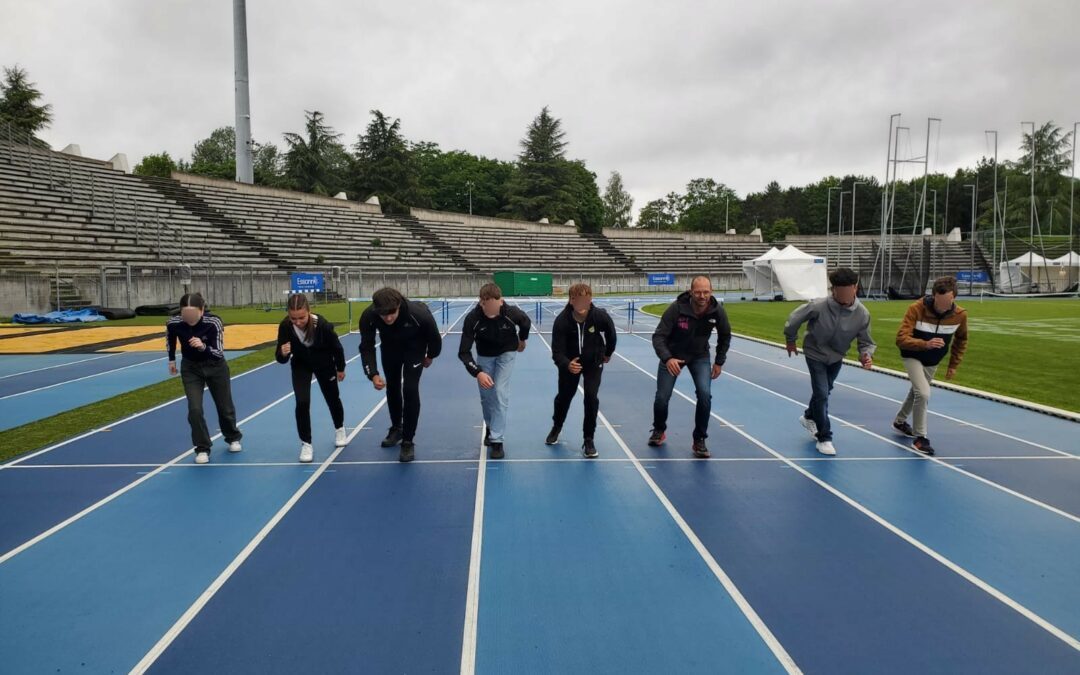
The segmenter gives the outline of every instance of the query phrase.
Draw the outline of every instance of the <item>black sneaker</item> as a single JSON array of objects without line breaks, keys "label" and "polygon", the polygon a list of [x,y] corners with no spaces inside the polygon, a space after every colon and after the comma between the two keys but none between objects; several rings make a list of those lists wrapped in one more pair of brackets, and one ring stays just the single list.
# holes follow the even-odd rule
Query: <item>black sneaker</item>
[{"label": "black sneaker", "polygon": [[505,455],[503,448],[503,443],[499,442],[490,444],[490,459],[503,459]]},{"label": "black sneaker", "polygon": [[399,461],[404,463],[413,461],[415,444],[411,441],[402,441],[400,446]]},{"label": "black sneaker", "polygon": [[693,443],[692,450],[695,457],[700,458],[708,458],[711,456],[704,439],[695,439]]},{"label": "black sneaker", "polygon": [[545,445],[554,445],[558,443],[559,439],[559,435],[561,431],[561,426],[553,426],[550,431],[545,440]]},{"label": "black sneaker", "polygon": [[914,431],[910,424],[906,420],[901,422],[894,421],[893,426],[898,432],[906,436],[911,437],[915,437]]},{"label": "black sneaker", "polygon": [[582,446],[584,458],[595,458],[598,456],[598,452],[595,446],[592,438],[585,438]]},{"label": "black sneaker", "polygon": [[483,446],[487,447],[491,445],[490,440],[490,427],[486,427],[483,442]]},{"label": "black sneaker", "polygon": [[400,428],[395,427],[391,427],[388,432],[387,436],[381,441],[381,447],[388,448],[398,445],[402,440],[402,434]]},{"label": "black sneaker", "polygon": [[929,441],[926,437],[919,436],[913,441],[912,446],[914,449],[923,454],[930,456],[935,455],[934,450]]},{"label": "black sneaker", "polygon": [[666,439],[666,435],[664,431],[654,430],[653,429],[648,441],[648,445],[654,447],[658,447],[664,443]]}]

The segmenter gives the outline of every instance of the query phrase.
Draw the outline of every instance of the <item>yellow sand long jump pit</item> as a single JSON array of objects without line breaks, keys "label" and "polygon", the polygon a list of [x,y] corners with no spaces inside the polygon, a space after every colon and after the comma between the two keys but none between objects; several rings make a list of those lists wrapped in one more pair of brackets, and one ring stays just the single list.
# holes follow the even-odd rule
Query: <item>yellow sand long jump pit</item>
[{"label": "yellow sand long jump pit", "polygon": [[132,338],[158,333],[163,335],[163,328],[159,326],[134,326],[132,327],[97,327],[15,337],[0,340],[0,354],[21,353],[44,353],[67,349],[86,347],[107,342]]},{"label": "yellow sand long jump pit", "polygon": [[[226,350],[243,350],[275,341],[277,336],[277,324],[239,324],[237,325],[226,325],[225,330],[224,346]],[[115,352],[164,351],[166,348],[163,329],[156,329],[162,332],[153,338],[129,344],[107,348],[102,351]]]}]

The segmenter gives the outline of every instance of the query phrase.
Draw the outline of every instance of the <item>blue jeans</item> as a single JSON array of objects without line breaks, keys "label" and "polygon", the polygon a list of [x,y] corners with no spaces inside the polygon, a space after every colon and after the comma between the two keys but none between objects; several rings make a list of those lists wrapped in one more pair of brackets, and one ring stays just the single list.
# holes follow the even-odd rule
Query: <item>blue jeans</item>
[{"label": "blue jeans", "polygon": [[[707,356],[684,364],[684,368],[689,370],[694,382],[696,391],[696,402],[695,425],[693,436],[694,440],[704,440],[707,436],[707,432],[711,411],[711,378],[712,362]],[[665,431],[667,427],[668,406],[677,378],[668,372],[666,362],[660,362],[657,377],[657,387],[654,403],[653,429],[657,431]]]},{"label": "blue jeans", "polygon": [[804,413],[805,417],[814,420],[818,430],[817,439],[821,441],[832,441],[831,427],[828,414],[828,401],[831,390],[843,364],[841,360],[833,364],[829,364],[807,357],[806,361],[810,372],[812,388],[812,395],[808,409]]},{"label": "blue jeans", "polygon": [[494,386],[490,389],[479,388],[484,420],[490,432],[489,440],[493,443],[503,443],[509,398],[509,382],[516,357],[516,351],[510,351],[495,357],[477,356],[476,363],[494,380]]}]

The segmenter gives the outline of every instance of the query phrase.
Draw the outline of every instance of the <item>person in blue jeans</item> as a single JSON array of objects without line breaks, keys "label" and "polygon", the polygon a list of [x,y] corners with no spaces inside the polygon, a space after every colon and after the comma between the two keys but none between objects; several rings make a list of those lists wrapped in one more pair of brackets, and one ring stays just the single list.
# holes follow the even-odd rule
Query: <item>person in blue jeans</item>
[{"label": "person in blue jeans", "polygon": [[[486,429],[484,444],[490,448],[490,459],[501,459],[505,456],[504,443],[509,397],[510,378],[517,353],[524,352],[532,321],[520,308],[505,303],[499,286],[492,282],[482,286],[479,292],[479,303],[464,317],[462,337],[459,348],[459,357],[470,374],[477,379]],[[477,351],[475,358],[472,351],[474,343]]]},{"label": "person in blue jeans", "polygon": [[829,396],[852,341],[857,339],[860,364],[866,369],[872,368],[872,355],[877,348],[870,334],[870,314],[866,307],[859,302],[857,295],[859,277],[857,273],[847,268],[838,268],[829,275],[831,294],[825,298],[816,299],[795,309],[789,316],[784,328],[786,347],[789,357],[798,354],[797,341],[799,328],[804,323],[809,323],[802,346],[811,378],[812,394],[809,405],[798,421],[815,438],[817,451],[823,455],[831,456],[836,454],[828,411]]},{"label": "person in blue jeans", "polygon": [[[653,348],[659,359],[652,431],[647,444],[656,447],[665,443],[669,402],[677,379],[684,367],[689,370],[694,381],[696,393],[696,409],[692,451],[695,457],[708,458],[710,454],[705,442],[711,411],[711,381],[720,377],[732,335],[725,309],[712,295],[711,281],[705,275],[693,278],[690,290],[681,294],[665,311],[652,337]],[[713,331],[717,333],[716,358],[711,360],[709,342]]]}]

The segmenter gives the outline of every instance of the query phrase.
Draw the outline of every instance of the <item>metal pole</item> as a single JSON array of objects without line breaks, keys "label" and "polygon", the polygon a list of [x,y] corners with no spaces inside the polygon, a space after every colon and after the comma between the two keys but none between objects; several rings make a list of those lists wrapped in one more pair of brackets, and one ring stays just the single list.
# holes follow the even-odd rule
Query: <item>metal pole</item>
[{"label": "metal pole", "polygon": [[854,181],[851,192],[852,198],[851,212],[852,210],[849,262],[853,270],[855,267],[854,261],[855,239],[855,203],[857,185],[861,184],[866,185],[867,183],[863,181]]},{"label": "metal pole", "polygon": [[1076,179],[1076,164],[1077,128],[1080,122],[1074,122],[1072,152],[1072,167],[1070,183],[1069,229],[1069,244],[1068,249],[1069,259],[1068,263],[1069,275],[1069,287],[1073,286],[1073,275],[1072,271],[1074,266],[1073,255],[1073,217],[1074,191]]},{"label": "metal pole", "polygon": [[729,229],[729,207],[730,195],[725,195],[725,235]]},{"label": "metal pole", "polygon": [[840,246],[842,246],[842,240],[841,242],[842,232],[843,199],[845,194],[850,194],[850,191],[841,191],[840,196],[840,201],[838,211],[838,217],[837,237],[838,239],[837,256],[839,259],[840,253]]},{"label": "metal pole", "polygon": [[842,190],[842,187],[838,186],[829,187],[827,193],[827,208],[826,231],[826,264],[827,266],[830,260],[829,255],[830,251],[829,242],[829,237],[831,221],[831,192],[834,190]]},{"label": "metal pole", "polygon": [[248,84],[248,59],[246,21],[246,0],[233,0],[234,57],[235,73],[235,123],[236,181],[249,184],[253,183],[253,162],[252,157],[250,107]]},{"label": "metal pole", "polygon": [[971,228],[970,243],[969,283],[969,295],[973,295],[974,259],[974,244],[975,222],[975,215],[977,186],[975,185],[965,185],[965,189],[972,189],[971,207],[970,228]]},{"label": "metal pole", "polygon": [[1035,154],[1036,150],[1035,127],[1035,122],[1021,122],[1022,126],[1030,123],[1032,127],[1032,133],[1030,139],[1031,165],[1030,187],[1029,230],[1029,237],[1028,244],[1029,250],[1033,250],[1034,228],[1035,206],[1034,188],[1035,176]]}]

